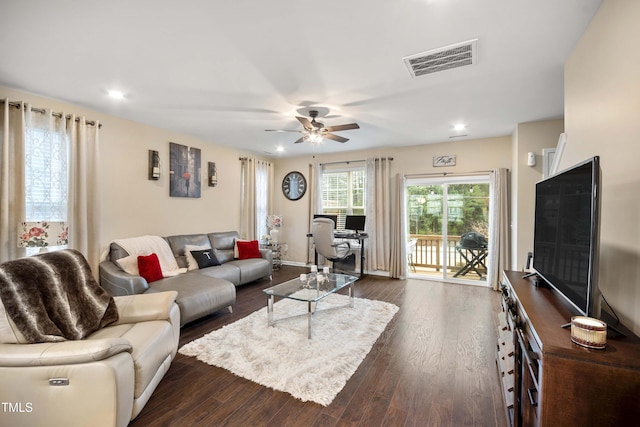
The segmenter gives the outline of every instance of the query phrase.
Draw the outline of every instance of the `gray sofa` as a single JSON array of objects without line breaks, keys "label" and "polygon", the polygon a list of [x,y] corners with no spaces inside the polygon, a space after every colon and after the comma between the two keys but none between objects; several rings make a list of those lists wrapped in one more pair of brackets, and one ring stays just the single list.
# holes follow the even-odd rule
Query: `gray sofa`
[{"label": "gray sofa", "polygon": [[240,235],[234,231],[203,234],[177,235],[165,237],[180,268],[187,268],[187,259],[184,248],[188,245],[211,248],[221,265],[192,270],[174,277],[167,277],[149,284],[143,277],[130,274],[124,271],[115,261],[131,255],[116,243],[111,243],[107,259],[99,264],[100,285],[113,296],[160,292],[173,290],[178,292],[176,302],[180,309],[180,326],[226,307],[230,310],[236,299],[235,286],[243,285],[264,278],[271,278],[272,270],[272,254],[270,250],[260,249],[262,258],[238,259],[234,258],[234,244]]}]

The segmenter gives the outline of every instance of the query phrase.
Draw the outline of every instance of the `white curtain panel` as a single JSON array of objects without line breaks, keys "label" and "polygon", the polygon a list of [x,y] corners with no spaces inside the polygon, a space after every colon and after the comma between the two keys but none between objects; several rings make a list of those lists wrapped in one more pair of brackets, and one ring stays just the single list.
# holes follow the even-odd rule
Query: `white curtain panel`
[{"label": "white curtain panel", "polygon": [[255,161],[250,158],[241,158],[241,181],[242,179],[241,212],[240,235],[243,239],[251,240],[256,239],[256,171]]},{"label": "white curtain panel", "polygon": [[69,234],[69,247],[78,250],[86,256],[93,273],[97,276],[99,270],[100,254],[100,227],[99,138],[99,122],[89,125],[84,117],[76,117],[72,115],[66,117],[66,131],[69,141],[70,148],[69,173],[69,205],[68,212]]},{"label": "white curtain panel", "polygon": [[510,174],[509,170],[504,168],[494,170],[491,174],[491,180],[490,184],[491,188],[490,215],[490,228],[488,262],[488,284],[495,290],[500,290],[500,280],[501,272],[510,266],[510,210],[509,191]]},{"label": "white curtain panel", "polygon": [[367,184],[366,199],[367,231],[369,237],[365,245],[366,271],[389,271],[391,248],[391,217],[390,194],[390,158],[369,158],[366,162],[366,180]]},{"label": "white curtain panel", "polygon": [[405,188],[406,180],[404,176],[400,174],[396,174],[394,178],[394,184],[393,199],[391,215],[392,231],[390,274],[391,278],[405,279],[407,275],[407,265],[408,261],[407,250],[407,237],[406,216],[405,209],[406,205],[405,200]]},{"label": "white curtain panel", "polygon": [[256,231],[255,236],[259,239],[268,233],[267,220],[267,215],[276,213],[272,211],[272,197],[273,169],[270,162],[259,160],[255,160],[255,164],[256,174],[255,178],[256,182]]},{"label": "white curtain panel", "polygon": [[[321,213],[322,207],[322,167],[320,163],[309,164],[309,181],[311,185],[309,185],[309,208],[308,229],[310,234],[312,229],[312,225],[314,214]],[[314,262],[315,252],[313,241],[314,240],[308,237],[307,242],[308,247],[307,250],[308,255],[306,263],[311,264]]]},{"label": "white curtain panel", "polygon": [[3,111],[0,120],[0,263],[24,256],[25,248],[18,248],[18,226],[24,219],[24,147],[25,125],[24,106],[21,102],[18,106],[10,105],[10,101],[6,98],[1,106]]}]

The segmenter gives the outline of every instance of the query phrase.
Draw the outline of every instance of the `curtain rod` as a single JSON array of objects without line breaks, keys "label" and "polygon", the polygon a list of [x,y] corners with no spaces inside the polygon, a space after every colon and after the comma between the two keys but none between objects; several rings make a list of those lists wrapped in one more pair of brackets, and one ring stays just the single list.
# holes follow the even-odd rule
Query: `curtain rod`
[{"label": "curtain rod", "polygon": [[[334,162],[320,163],[321,166],[325,165],[342,164],[357,163],[364,162],[368,161],[365,159],[360,159],[362,160],[358,160],[340,161]],[[383,159],[393,161],[391,160],[395,160],[391,157],[387,157]]]},{"label": "curtain rod", "polygon": [[403,176],[407,178],[422,177],[434,177],[459,176],[480,175],[484,175],[495,172],[492,170],[479,170],[481,171],[461,172],[450,172],[432,173],[410,174],[406,174]]},{"label": "curtain rod", "polygon": [[[22,104],[18,102],[8,102],[8,105],[13,107],[20,108]],[[39,113],[43,114],[47,111],[42,108],[36,108],[32,107],[31,110]],[[63,113],[59,112],[51,112],[52,115],[59,118],[63,118]],[[92,126],[96,126],[96,121],[88,121],[87,119],[86,124]],[[4,103],[7,102],[3,99],[0,99],[0,103]],[[65,118],[70,119],[72,115],[66,115]],[[76,117],[75,121],[78,122],[80,118]],[[102,124],[98,124],[99,130],[102,126]],[[26,109],[26,104],[24,104],[24,105]]]}]

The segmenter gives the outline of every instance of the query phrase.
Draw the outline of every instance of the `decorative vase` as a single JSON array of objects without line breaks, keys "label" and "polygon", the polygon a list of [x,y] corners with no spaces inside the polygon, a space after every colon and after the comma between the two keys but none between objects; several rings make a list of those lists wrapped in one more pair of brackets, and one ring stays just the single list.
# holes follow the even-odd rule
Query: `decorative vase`
[{"label": "decorative vase", "polygon": [[276,228],[272,228],[269,233],[272,242],[277,243],[279,242],[279,230]]}]

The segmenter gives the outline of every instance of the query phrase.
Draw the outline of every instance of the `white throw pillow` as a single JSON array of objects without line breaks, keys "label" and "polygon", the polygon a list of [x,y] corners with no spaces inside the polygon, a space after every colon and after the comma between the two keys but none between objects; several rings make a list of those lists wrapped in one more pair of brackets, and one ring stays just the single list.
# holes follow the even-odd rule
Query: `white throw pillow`
[{"label": "white throw pillow", "polygon": [[193,250],[202,250],[211,249],[211,246],[199,245],[185,245],[185,255],[187,260],[188,270],[192,270],[199,269],[198,263],[197,262],[190,252]]},{"label": "white throw pillow", "polygon": [[138,262],[138,255],[131,255],[117,260],[116,259],[115,263],[126,272],[130,274],[138,276],[139,275]]}]

